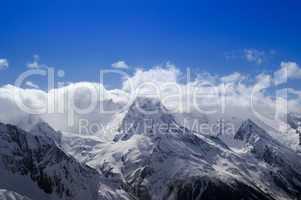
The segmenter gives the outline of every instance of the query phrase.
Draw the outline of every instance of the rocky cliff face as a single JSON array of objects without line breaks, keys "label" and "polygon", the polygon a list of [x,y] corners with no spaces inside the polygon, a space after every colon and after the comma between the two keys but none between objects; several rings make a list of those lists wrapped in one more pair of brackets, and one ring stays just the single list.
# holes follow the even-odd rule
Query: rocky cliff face
[{"label": "rocky cliff face", "polygon": [[235,139],[241,140],[245,142],[246,148],[248,148],[248,152],[260,161],[263,161],[270,170],[271,178],[276,185],[284,191],[289,194],[291,198],[301,198],[301,172],[300,174],[301,167],[300,156],[297,155],[296,152],[281,144],[270,136],[266,131],[258,126],[250,120],[246,120],[242,125],[235,136]]},{"label": "rocky cliff face", "polygon": [[[41,199],[49,199],[50,197],[60,199],[80,199],[84,198],[89,199],[96,199],[98,188],[98,174],[93,169],[81,164],[74,159],[63,152],[55,143],[55,142],[46,137],[42,136],[32,135],[12,125],[8,125],[0,124],[0,169],[1,177],[6,177],[5,179],[1,178],[0,183],[0,187],[11,189],[15,191],[21,190],[20,193],[37,200],[37,198],[33,192],[35,190],[40,191],[38,197]],[[23,186],[24,183],[28,183],[29,185]]]}]

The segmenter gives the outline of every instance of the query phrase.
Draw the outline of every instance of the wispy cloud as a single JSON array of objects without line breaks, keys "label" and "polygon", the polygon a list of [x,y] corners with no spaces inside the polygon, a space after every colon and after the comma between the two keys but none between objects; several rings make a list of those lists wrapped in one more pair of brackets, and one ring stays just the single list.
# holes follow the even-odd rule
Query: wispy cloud
[{"label": "wispy cloud", "polygon": [[277,51],[273,50],[266,51],[253,48],[246,48],[242,50],[233,51],[229,52],[228,51],[225,55],[226,60],[235,60],[237,59],[245,61],[249,63],[253,63],[259,65],[263,64],[276,54],[276,52]]},{"label": "wispy cloud", "polygon": [[33,61],[29,63],[28,62],[26,66],[31,69],[35,69],[40,68],[43,66],[39,63],[40,57],[39,59],[39,55],[35,54],[33,57]]},{"label": "wispy cloud", "polygon": [[227,83],[232,82],[236,82],[243,81],[246,77],[239,73],[237,72],[233,72],[235,73],[225,76],[224,76],[219,79],[223,82]]},{"label": "wispy cloud", "polygon": [[119,69],[128,69],[129,68],[128,64],[124,61],[118,61],[112,64],[113,69],[114,68]]},{"label": "wispy cloud", "polygon": [[262,51],[255,49],[244,49],[244,57],[247,62],[255,63],[259,65],[261,65],[263,62],[265,58],[266,53],[263,51]]},{"label": "wispy cloud", "polygon": [[30,81],[26,81],[25,84],[27,86],[31,88],[38,89],[40,88],[38,85]]},{"label": "wispy cloud", "polygon": [[7,69],[9,66],[8,60],[3,58],[1,58],[0,61],[0,70]]}]

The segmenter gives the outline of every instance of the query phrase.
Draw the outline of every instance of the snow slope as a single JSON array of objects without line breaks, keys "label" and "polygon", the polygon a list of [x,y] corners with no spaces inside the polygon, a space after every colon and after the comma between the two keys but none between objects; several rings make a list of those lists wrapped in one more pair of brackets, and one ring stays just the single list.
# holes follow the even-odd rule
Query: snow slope
[{"label": "snow slope", "polygon": [[[46,200],[55,200],[59,199],[70,200],[80,200],[85,199],[89,200],[106,199],[111,199],[115,194],[110,194],[112,189],[101,181],[101,175],[91,168],[79,162],[71,156],[66,154],[61,148],[57,146],[55,142],[48,137],[29,133],[11,125],[0,124],[0,187],[23,194],[33,199]],[[45,131],[53,129],[42,129]],[[107,192],[103,193],[105,187]]]},{"label": "snow slope", "polygon": [[[301,193],[297,191],[300,185],[299,180],[300,159],[294,152],[271,138],[268,134],[257,127],[252,121],[248,120],[242,124],[234,138],[242,145],[240,151],[234,151],[226,145],[223,141],[216,137],[201,135],[182,126],[177,121],[158,100],[147,98],[138,98],[129,109],[125,115],[113,141],[104,141],[92,137],[74,136],[72,140],[65,137],[64,142],[64,148],[74,156],[100,172],[122,188],[130,195],[142,200],[152,199],[159,200],[167,199],[171,200],[200,199],[219,199],[225,197],[232,199],[286,199],[297,198]],[[267,145],[272,149],[277,149],[284,154],[276,153],[271,156],[278,155],[285,158],[281,170],[277,171],[280,167],[278,162],[272,163],[265,159],[263,151],[255,155],[251,149],[252,145],[260,150]],[[253,140],[253,135],[258,144],[248,142]],[[293,174],[297,180],[290,181]],[[249,123],[255,128],[249,129]],[[82,152],[80,147],[85,147]]]},{"label": "snow slope", "polygon": [[15,192],[9,191],[4,189],[0,189],[0,199],[3,200],[30,200],[30,199]]}]

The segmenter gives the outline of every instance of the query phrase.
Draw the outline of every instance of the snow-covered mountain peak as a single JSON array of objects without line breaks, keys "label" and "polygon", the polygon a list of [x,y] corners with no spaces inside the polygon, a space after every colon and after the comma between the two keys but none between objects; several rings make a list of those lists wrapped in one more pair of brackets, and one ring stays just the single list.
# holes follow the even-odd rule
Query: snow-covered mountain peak
[{"label": "snow-covered mountain peak", "polygon": [[42,122],[42,120],[39,116],[30,114],[26,115],[25,116],[20,118],[19,120],[14,123],[12,124],[14,124],[20,128],[24,130],[29,131],[37,124],[41,122]]},{"label": "snow-covered mountain peak", "polygon": [[263,129],[261,128],[251,120],[246,120],[241,126],[235,136],[235,139],[244,141],[248,150],[250,150],[249,152],[253,154],[256,158],[265,162],[273,166],[278,166],[278,171],[281,167],[287,173],[296,173],[295,176],[301,179],[301,175],[295,172],[301,170],[301,164],[297,161],[301,158],[292,150],[279,142],[271,136]]},{"label": "snow-covered mountain peak", "polygon": [[47,123],[42,120],[41,120],[37,123],[29,130],[31,134],[39,136],[43,136],[53,141],[58,145],[61,143],[61,139],[62,135],[61,132],[57,131],[56,131]]},{"label": "snow-covered mountain peak", "polygon": [[259,139],[267,139],[274,140],[267,132],[256,124],[256,123],[249,119],[247,119],[247,120],[243,122],[237,132],[234,137],[235,140],[240,140],[245,142],[248,143],[257,141]]},{"label": "snow-covered mountain peak", "polygon": [[171,127],[178,127],[179,125],[177,124],[175,119],[162,104],[158,99],[138,97],[133,103],[130,107],[128,111],[122,121],[122,123],[119,129],[120,134],[114,139],[117,140],[120,138],[123,140],[125,140],[136,134],[142,134],[155,135],[169,132]]},{"label": "snow-covered mountain peak", "polygon": [[163,105],[159,99],[153,98],[141,97],[137,97],[130,107],[129,111],[138,113],[151,114],[165,112],[167,112],[167,110]]}]

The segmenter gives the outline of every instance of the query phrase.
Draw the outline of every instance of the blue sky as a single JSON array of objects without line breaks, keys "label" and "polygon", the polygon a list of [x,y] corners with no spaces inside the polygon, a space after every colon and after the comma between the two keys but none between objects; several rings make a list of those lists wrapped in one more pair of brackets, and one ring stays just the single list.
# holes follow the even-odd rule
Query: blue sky
[{"label": "blue sky", "polygon": [[[32,62],[33,54],[39,54],[40,62],[52,67],[64,70],[68,81],[98,81],[98,73],[100,69],[110,68],[111,64],[119,60],[124,60],[131,67],[129,71],[136,67],[149,67],[169,61],[182,69],[189,67],[196,71],[207,71],[214,74],[228,74],[235,71],[248,74],[273,71],[278,68],[281,61],[292,61],[301,64],[301,1],[270,0],[262,1],[257,0],[249,1],[234,0],[230,1],[175,1],[114,1],[44,1],[40,0],[30,1],[1,1],[0,23],[1,27],[0,36],[0,57],[9,60],[9,68],[0,71],[1,75],[0,85],[12,83],[20,73],[26,70],[26,63]],[[254,50],[262,61],[247,59],[246,54],[247,50]]]}]

